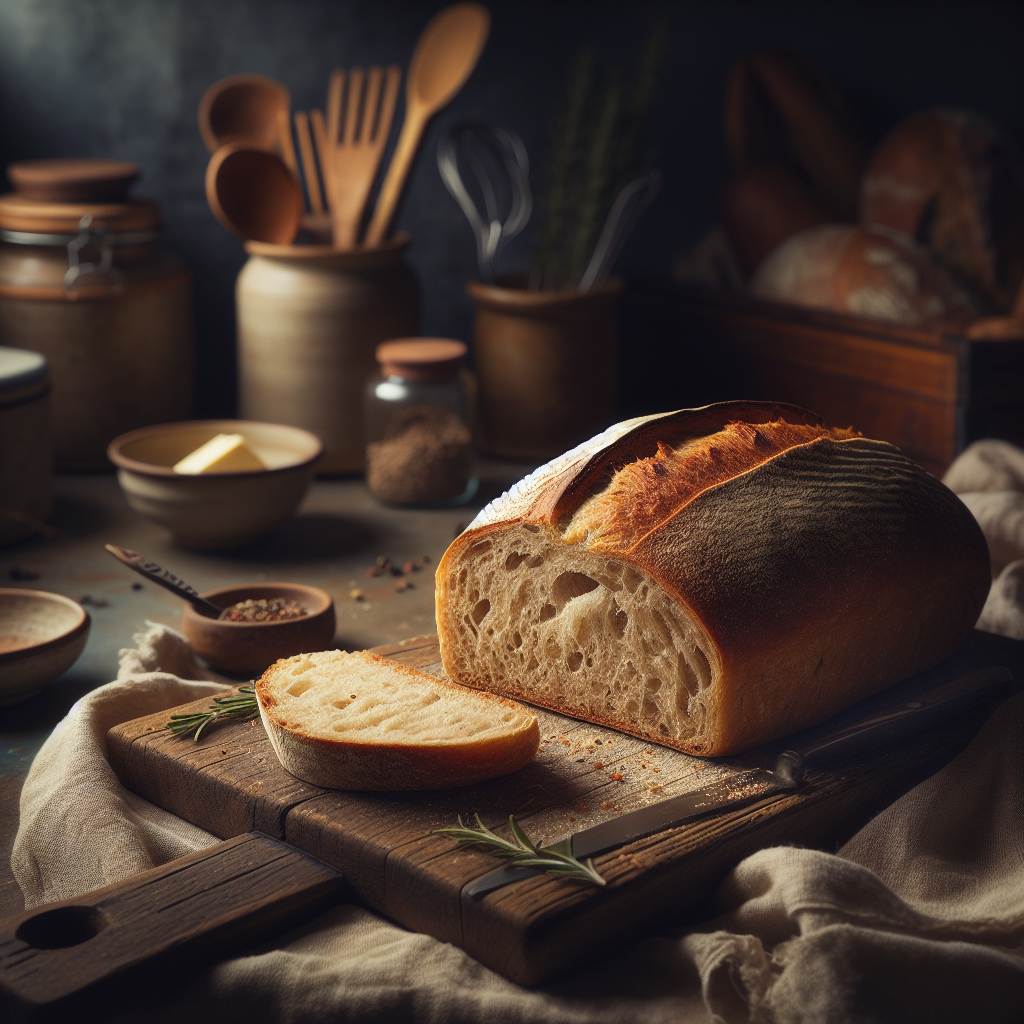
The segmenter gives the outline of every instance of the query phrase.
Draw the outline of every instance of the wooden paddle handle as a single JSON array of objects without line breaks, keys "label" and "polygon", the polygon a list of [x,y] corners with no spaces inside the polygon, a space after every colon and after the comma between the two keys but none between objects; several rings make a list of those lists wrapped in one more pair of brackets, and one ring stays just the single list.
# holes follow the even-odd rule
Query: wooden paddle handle
[{"label": "wooden paddle handle", "polygon": [[368,247],[379,245],[388,235],[415,156],[419,147],[428,118],[422,115],[419,106],[407,106],[407,114],[378,198],[363,244]]},{"label": "wooden paddle handle", "polygon": [[213,964],[299,924],[351,894],[341,873],[312,857],[264,834],[253,831],[89,894],[36,908],[0,922],[0,1019],[15,1022],[91,1020],[101,1007],[104,1019],[120,1005],[165,991],[197,969]]}]

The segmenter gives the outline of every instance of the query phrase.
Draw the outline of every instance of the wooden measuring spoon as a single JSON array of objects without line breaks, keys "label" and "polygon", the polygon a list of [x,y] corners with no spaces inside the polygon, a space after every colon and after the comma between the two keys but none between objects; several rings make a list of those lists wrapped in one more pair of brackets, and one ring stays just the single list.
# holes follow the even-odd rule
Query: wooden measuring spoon
[{"label": "wooden measuring spoon", "polygon": [[257,74],[243,74],[228,77],[215,83],[206,91],[199,105],[198,116],[200,133],[209,151],[213,153],[223,145],[232,142],[246,143],[252,148],[275,152],[283,145],[279,128],[279,112],[283,111],[287,115],[290,105],[290,95],[286,87],[272,78]]},{"label": "wooden measuring spoon", "polygon": [[279,244],[288,244],[292,242],[299,228],[303,210],[303,198],[300,186],[282,160],[275,154],[251,148],[246,143],[230,143],[219,148],[210,160],[206,176],[206,194],[211,209],[221,224],[231,232],[244,239]]},{"label": "wooden measuring spoon", "polygon": [[464,3],[445,8],[429,22],[417,42],[410,64],[406,82],[406,113],[400,136],[383,184],[364,242],[366,246],[378,245],[389,233],[411,166],[429,120],[455,97],[476,66],[489,32],[490,16],[485,7],[475,3]]},{"label": "wooden measuring spoon", "polygon": [[150,581],[168,590],[194,607],[199,614],[208,618],[219,619],[222,609],[205,599],[192,587],[184,581],[157,564],[147,559],[139,552],[106,543],[105,549],[123,564],[142,575]]}]

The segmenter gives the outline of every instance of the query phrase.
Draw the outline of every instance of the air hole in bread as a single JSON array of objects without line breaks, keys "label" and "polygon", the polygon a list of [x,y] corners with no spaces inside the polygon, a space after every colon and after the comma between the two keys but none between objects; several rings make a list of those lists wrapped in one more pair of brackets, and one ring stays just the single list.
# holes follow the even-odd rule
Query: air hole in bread
[{"label": "air hole in bread", "polygon": [[470,546],[468,554],[479,557],[479,556],[491,550],[492,546],[492,542],[489,540],[482,540],[476,542]]},{"label": "air hole in bread", "polygon": [[544,560],[542,556],[536,554],[527,564],[527,568],[537,568],[544,564]]},{"label": "air hole in bread", "polygon": [[512,649],[517,649],[521,647],[523,643],[523,639],[521,635],[518,631],[515,631],[512,636]]},{"label": "air hole in bread", "polygon": [[540,527],[530,524],[524,524],[523,528],[527,531],[535,534],[540,532]]},{"label": "air hole in bread", "polygon": [[288,693],[293,696],[298,697],[305,693],[312,684],[308,679],[300,679],[288,688]]},{"label": "air hole in bread", "polygon": [[475,624],[479,625],[489,612],[491,607],[490,603],[486,598],[478,602],[474,607],[471,614]]},{"label": "air hole in bread", "polygon": [[458,578],[458,588],[464,586],[468,577],[468,571],[465,567],[460,572]]},{"label": "air hole in bread", "polygon": [[329,702],[331,706],[335,707],[336,709],[343,710],[351,705],[351,700],[337,700]]},{"label": "air hole in bread", "polygon": [[586,574],[571,571],[559,574],[554,581],[551,589],[552,599],[560,612],[571,600],[591,592],[601,586],[598,582]]},{"label": "air hole in bread", "polygon": [[545,603],[540,610],[539,619],[542,623],[553,619],[557,614],[557,610],[553,604]]},{"label": "air hole in bread", "polygon": [[583,656],[581,652],[577,651],[570,654],[566,659],[566,664],[570,671],[574,672],[578,671],[582,664],[583,660]]},{"label": "air hole in bread", "polygon": [[505,569],[510,572],[516,570],[525,561],[530,557],[529,554],[521,554],[518,552],[511,552],[505,560]]}]

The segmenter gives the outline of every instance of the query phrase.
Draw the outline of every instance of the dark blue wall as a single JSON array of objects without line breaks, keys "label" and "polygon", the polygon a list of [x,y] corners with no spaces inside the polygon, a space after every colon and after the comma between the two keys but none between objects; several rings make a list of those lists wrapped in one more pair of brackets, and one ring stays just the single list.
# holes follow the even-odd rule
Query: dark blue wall
[{"label": "dark blue wall", "polygon": [[[663,193],[623,253],[618,270],[636,274],[666,274],[675,255],[714,221],[717,189],[728,168],[721,128],[722,91],[731,61],[754,46],[785,45],[819,61],[846,91],[874,137],[914,110],[937,105],[968,106],[984,111],[1020,140],[1024,132],[1024,5],[1005,3],[643,3],[491,3],[493,31],[479,66],[460,96],[431,126],[399,223],[415,236],[410,256],[423,284],[424,333],[468,338],[471,312],[462,283],[475,273],[474,247],[467,223],[438,179],[433,148],[444,125],[463,119],[489,119],[520,132],[537,169],[544,164],[552,114],[562,98],[567,70],[580,44],[591,42],[605,59],[629,67],[656,19],[668,16],[673,46],[651,133],[665,178]],[[422,26],[442,4],[290,0],[0,0],[0,160],[64,156],[103,156],[140,162],[144,173],[137,192],[158,199],[163,207],[168,244],[187,261],[195,275],[201,413],[230,413],[233,405],[233,280],[245,257],[240,243],[217,225],[204,200],[203,183],[207,155],[194,121],[200,96],[214,80],[249,70],[274,76],[290,87],[294,110],[322,106],[331,68],[407,61]],[[526,237],[507,251],[506,271],[526,266]]]}]

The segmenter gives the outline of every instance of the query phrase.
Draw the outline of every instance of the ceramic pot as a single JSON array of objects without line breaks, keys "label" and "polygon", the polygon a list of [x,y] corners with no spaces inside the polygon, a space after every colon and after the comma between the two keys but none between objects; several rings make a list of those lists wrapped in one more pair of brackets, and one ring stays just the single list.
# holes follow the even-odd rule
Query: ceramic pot
[{"label": "ceramic pot", "polygon": [[159,246],[159,210],[153,202],[81,203],[38,202],[16,194],[0,195],[0,345],[32,350],[45,356],[50,368],[55,469],[67,472],[110,471],[105,449],[114,436],[148,424],[189,418],[193,408],[193,357],[190,276],[178,259]]},{"label": "ceramic pot", "polygon": [[377,248],[335,251],[328,246],[245,243],[250,258],[238,276],[237,288],[239,415],[243,418],[298,426],[319,436],[325,450],[316,472],[328,475],[360,472],[366,463],[362,416],[364,386],[376,369],[375,348],[381,341],[418,334],[419,304],[416,277],[403,259],[410,237],[401,235]]},{"label": "ceramic pot", "polygon": [[591,437],[613,421],[616,406],[614,301],[624,285],[618,280],[608,280],[587,293],[527,291],[512,277],[494,286],[470,281],[466,288],[477,307],[474,325],[474,366],[479,382],[480,448],[490,454],[510,459],[547,460]]}]

